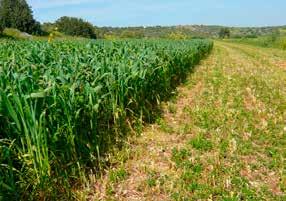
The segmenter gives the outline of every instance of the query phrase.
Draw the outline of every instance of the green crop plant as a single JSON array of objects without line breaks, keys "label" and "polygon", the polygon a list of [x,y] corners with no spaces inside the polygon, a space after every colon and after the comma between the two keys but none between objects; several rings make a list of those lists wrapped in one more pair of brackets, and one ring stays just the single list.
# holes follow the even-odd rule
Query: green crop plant
[{"label": "green crop plant", "polygon": [[173,41],[155,41],[135,40],[111,42],[112,41],[73,42],[14,41],[0,41],[0,168],[0,198],[11,198],[19,200],[32,200],[53,199],[59,195],[71,198],[71,188],[81,180],[84,171],[92,169],[96,171],[100,169],[104,156],[115,144],[120,145],[128,132],[129,125],[133,125],[142,121],[151,121],[154,113],[160,102],[170,97],[173,88],[185,79],[188,73],[212,48],[212,42],[207,40]]}]

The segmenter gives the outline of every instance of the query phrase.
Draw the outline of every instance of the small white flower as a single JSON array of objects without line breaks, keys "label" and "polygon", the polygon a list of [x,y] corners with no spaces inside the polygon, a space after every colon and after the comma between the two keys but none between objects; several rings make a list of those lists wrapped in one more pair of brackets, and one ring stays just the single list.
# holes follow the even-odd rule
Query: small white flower
[{"label": "small white flower", "polygon": [[231,179],[229,177],[227,180],[226,178],[225,185],[226,189],[229,189],[231,186]]},{"label": "small white flower", "polygon": [[237,149],[237,141],[233,138],[230,142],[230,151],[232,155]]}]

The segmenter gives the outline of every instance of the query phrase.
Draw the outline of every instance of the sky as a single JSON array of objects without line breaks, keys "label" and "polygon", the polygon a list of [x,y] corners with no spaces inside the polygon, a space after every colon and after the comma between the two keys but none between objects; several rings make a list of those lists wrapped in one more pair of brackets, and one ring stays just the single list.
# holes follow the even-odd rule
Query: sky
[{"label": "sky", "polygon": [[215,25],[238,26],[265,26],[286,25],[286,0],[198,0],[28,0],[29,4],[32,8],[36,19],[41,22],[52,22],[62,16],[70,16],[83,18],[97,26],[111,26],[115,27],[136,26],[151,26],[160,25],[164,26],[173,25],[187,25],[194,24]]}]

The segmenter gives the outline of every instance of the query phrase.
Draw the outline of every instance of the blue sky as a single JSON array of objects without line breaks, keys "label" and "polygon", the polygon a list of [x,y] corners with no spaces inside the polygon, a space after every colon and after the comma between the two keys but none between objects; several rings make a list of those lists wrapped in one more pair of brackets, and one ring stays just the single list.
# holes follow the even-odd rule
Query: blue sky
[{"label": "blue sky", "polygon": [[80,17],[91,22],[95,25],[100,26],[137,26],[160,25],[177,25],[196,24],[217,25],[240,26],[255,26],[278,25],[286,25],[286,0],[197,0],[27,0],[33,9],[35,18],[41,22],[52,22],[62,16],[71,16]]}]

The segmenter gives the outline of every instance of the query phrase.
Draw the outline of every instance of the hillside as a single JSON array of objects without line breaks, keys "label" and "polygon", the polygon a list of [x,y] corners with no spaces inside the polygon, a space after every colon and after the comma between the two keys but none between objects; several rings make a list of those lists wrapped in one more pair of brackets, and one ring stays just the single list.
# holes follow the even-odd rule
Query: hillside
[{"label": "hillside", "polygon": [[[214,26],[200,25],[184,25],[179,26],[165,26],[143,27],[102,27],[95,27],[96,31],[101,39],[106,35],[113,35],[119,37],[130,37],[145,38],[143,37],[152,38],[163,38],[168,37],[171,33],[178,32],[182,33],[188,36],[195,37],[206,37],[217,38],[219,32],[223,26],[218,26],[212,25]],[[261,36],[268,35],[278,30],[286,27],[286,26],[274,26],[270,27],[229,27],[231,31],[231,37],[250,37],[254,35]]]}]

